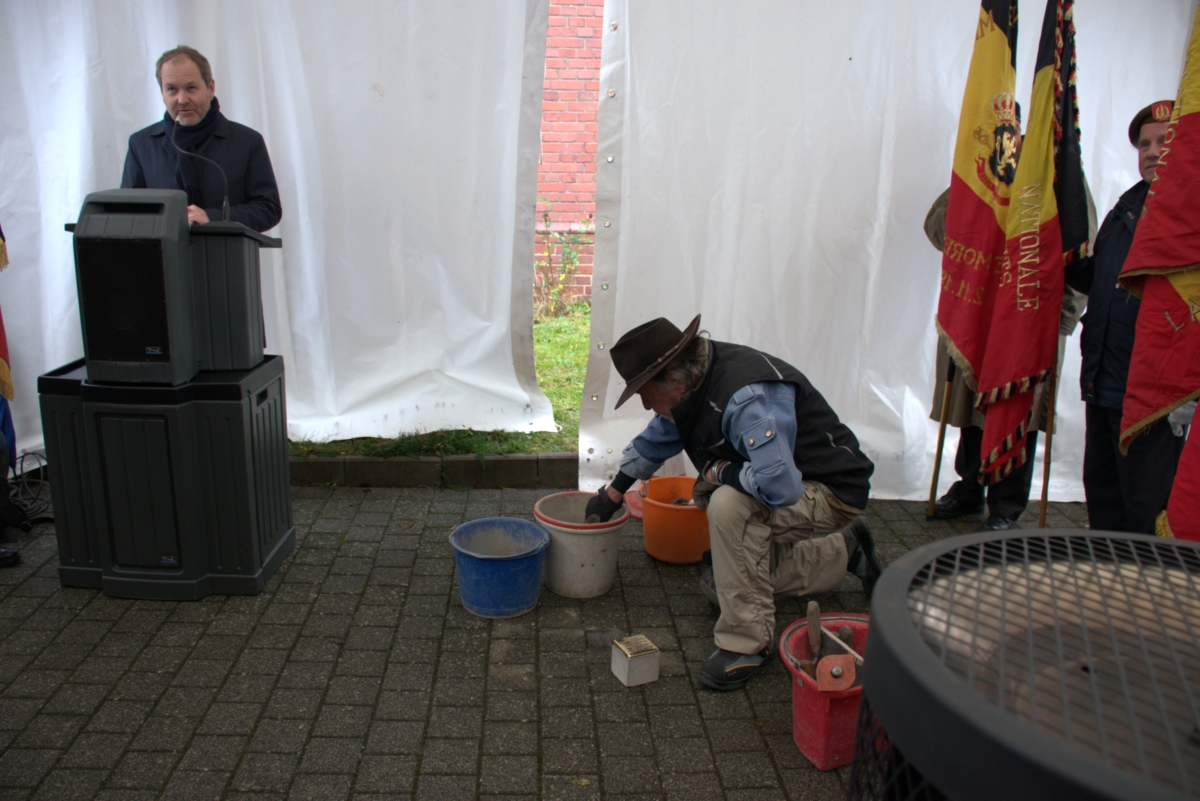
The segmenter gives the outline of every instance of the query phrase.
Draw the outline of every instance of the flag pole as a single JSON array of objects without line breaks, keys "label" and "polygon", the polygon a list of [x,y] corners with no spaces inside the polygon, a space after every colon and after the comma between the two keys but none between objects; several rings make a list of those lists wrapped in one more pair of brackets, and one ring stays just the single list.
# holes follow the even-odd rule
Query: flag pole
[{"label": "flag pole", "polygon": [[1059,335],[1058,340],[1058,349],[1055,372],[1050,379],[1050,396],[1048,400],[1048,413],[1046,438],[1044,450],[1043,480],[1038,527],[1045,528],[1048,508],[1048,486],[1050,473],[1052,442],[1056,421],[1056,407],[1058,384],[1064,353],[1065,337]]},{"label": "flag pole", "polygon": [[935,516],[936,493],[940,474],[952,387],[955,371],[955,363],[951,357],[948,363],[940,420],[935,462],[927,509],[927,520],[933,520]]}]

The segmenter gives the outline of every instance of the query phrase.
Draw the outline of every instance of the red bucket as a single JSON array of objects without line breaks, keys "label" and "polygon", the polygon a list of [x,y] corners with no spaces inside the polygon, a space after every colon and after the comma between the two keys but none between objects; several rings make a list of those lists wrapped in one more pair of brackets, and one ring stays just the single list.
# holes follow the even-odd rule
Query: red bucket
[{"label": "red bucket", "polygon": [[[793,725],[794,741],[801,752],[820,770],[827,771],[849,764],[852,760],[862,688],[861,684],[839,692],[820,692],[816,680],[799,669],[798,662],[811,657],[806,618],[800,618],[787,627],[780,638],[780,652],[793,678]],[[864,653],[870,617],[862,614],[831,612],[821,614],[822,626],[836,633],[842,626],[849,626],[854,634],[853,648],[860,654]]]}]

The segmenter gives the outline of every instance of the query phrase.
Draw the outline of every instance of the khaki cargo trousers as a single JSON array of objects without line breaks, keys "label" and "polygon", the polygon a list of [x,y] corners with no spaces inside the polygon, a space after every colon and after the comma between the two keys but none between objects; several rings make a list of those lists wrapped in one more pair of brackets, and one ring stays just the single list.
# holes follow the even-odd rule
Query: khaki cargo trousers
[{"label": "khaki cargo trousers", "polygon": [[825,485],[806,480],[804,496],[793,506],[773,509],[733,488],[700,481],[694,491],[698,505],[707,508],[715,584],[720,604],[720,616],[714,629],[716,647],[742,654],[758,653],[775,640],[774,594],[803,595],[835,590],[841,586],[847,567],[848,549],[839,530],[854,521],[864,511],[841,502]]}]

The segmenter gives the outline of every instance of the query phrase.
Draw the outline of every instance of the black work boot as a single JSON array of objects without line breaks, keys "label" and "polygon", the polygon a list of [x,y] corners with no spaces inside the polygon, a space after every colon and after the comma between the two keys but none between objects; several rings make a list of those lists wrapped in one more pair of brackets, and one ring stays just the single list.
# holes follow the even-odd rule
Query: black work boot
[{"label": "black work boot", "polygon": [[747,684],[774,656],[773,646],[769,645],[757,654],[744,655],[718,648],[703,664],[699,676],[700,682],[709,688],[719,691],[726,691],[739,689]]},{"label": "black work boot", "polygon": [[847,572],[851,573],[861,580],[866,594],[870,599],[876,582],[884,569],[877,556],[873,537],[864,519],[860,516],[842,532],[848,554]]}]

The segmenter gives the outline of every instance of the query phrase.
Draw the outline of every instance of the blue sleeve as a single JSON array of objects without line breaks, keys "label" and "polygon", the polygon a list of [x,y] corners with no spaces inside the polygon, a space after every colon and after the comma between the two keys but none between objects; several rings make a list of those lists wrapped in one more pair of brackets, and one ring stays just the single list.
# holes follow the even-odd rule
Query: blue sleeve
[{"label": "blue sleeve", "polygon": [[794,454],[797,423],[795,412],[795,390],[791,383],[773,381],[750,384],[740,389],[730,398],[722,417],[722,432],[725,438],[746,460],[741,467],[738,478],[745,491],[771,508],[790,506],[799,501],[804,492],[803,477],[795,465]]},{"label": "blue sleeve", "polygon": [[665,461],[682,450],[682,443],[674,423],[661,415],[656,415],[647,426],[624,450],[620,467],[620,471],[636,479],[649,479]]}]

